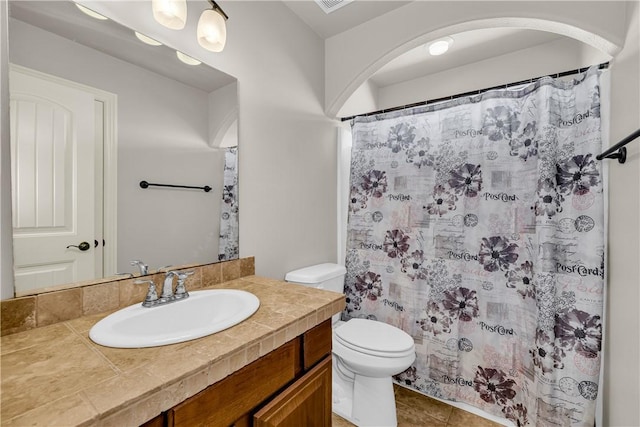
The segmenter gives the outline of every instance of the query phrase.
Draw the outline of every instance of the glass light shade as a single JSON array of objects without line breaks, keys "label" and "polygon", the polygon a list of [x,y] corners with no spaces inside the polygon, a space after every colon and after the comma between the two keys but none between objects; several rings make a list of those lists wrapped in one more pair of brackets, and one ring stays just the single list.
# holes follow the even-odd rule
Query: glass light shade
[{"label": "glass light shade", "polygon": [[226,25],[225,18],[218,11],[211,9],[204,11],[200,17],[197,28],[197,40],[201,47],[213,52],[221,52],[224,48],[226,41]]},{"label": "glass light shade", "polygon": [[136,31],[134,31],[135,34],[138,39],[143,42],[150,45],[155,46],[159,46],[163,44],[161,43],[156,40]]},{"label": "glass light shade", "polygon": [[449,37],[444,38],[431,43],[428,47],[429,52],[432,56],[436,56],[441,55],[448,51],[448,50],[453,43],[453,39]]},{"label": "glass light shade", "polygon": [[172,29],[180,30],[185,27],[187,16],[187,7],[186,0],[152,0],[152,9],[154,18],[157,22],[166,27]]},{"label": "glass light shade", "polygon": [[84,13],[93,18],[101,20],[108,20],[108,18],[84,6],[80,4],[76,3],[77,8],[80,10]]},{"label": "glass light shade", "polygon": [[198,60],[179,51],[176,51],[177,56],[179,60],[186,64],[191,65],[200,65],[201,61]]}]

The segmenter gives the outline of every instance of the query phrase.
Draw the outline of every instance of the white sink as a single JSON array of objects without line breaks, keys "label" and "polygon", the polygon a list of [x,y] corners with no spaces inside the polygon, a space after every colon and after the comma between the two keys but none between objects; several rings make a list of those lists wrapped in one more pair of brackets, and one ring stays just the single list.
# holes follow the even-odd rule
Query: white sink
[{"label": "white sink", "polygon": [[247,291],[226,289],[191,291],[188,298],[168,304],[149,308],[145,308],[138,304],[121,309],[101,320],[92,327],[89,336],[95,342],[103,346],[123,348],[155,347],[187,341],[213,334],[238,324],[252,315],[260,305],[259,299]]}]

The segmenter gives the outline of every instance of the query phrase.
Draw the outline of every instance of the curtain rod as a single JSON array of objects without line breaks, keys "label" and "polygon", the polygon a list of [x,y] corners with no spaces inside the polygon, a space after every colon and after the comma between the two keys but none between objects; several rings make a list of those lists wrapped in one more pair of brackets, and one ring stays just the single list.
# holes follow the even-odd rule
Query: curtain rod
[{"label": "curtain rod", "polygon": [[[357,117],[361,117],[407,109],[423,106],[441,101],[450,100],[467,96],[476,95],[491,90],[498,89],[502,89],[532,82],[544,77],[548,77],[557,78],[581,73],[587,71],[590,67],[585,67],[577,69],[528,79],[520,81],[472,91],[450,96],[409,104],[401,106],[393,107],[372,112],[341,118],[341,121],[351,120]],[[609,62],[605,62],[598,65],[598,69],[607,69],[609,65]]]}]

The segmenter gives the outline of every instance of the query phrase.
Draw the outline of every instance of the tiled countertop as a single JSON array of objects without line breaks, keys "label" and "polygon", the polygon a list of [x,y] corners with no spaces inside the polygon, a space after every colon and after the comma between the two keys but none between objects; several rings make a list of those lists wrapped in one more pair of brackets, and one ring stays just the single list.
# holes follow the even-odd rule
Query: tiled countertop
[{"label": "tiled countertop", "polygon": [[344,308],[344,298],[341,294],[254,276],[248,276],[211,287],[240,289],[256,294],[261,304],[257,312],[241,324],[210,336],[183,343],[160,347],[139,349],[122,349],[103,347],[92,342],[88,336],[90,328],[108,313],[85,317],[2,337],[0,346],[1,360],[1,426],[83,426],[87,425],[110,426],[137,426],[190,397],[327,319]]}]

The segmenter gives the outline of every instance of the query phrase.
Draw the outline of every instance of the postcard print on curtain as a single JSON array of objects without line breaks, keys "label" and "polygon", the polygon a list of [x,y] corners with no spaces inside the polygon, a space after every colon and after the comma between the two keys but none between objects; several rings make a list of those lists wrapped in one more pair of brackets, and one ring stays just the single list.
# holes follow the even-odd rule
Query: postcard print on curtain
[{"label": "postcard print on curtain", "polygon": [[354,119],[350,206],[347,249],[346,317],[364,317],[384,321],[405,330],[416,340],[417,358],[413,366],[395,378],[399,383],[440,398],[462,401],[522,425],[549,426],[593,426],[601,352],[604,273],[604,202],[601,164],[594,157],[601,151],[599,70],[592,69],[568,83],[546,78],[521,88],[502,90],[404,112]]},{"label": "postcard print on curtain", "polygon": [[239,240],[238,204],[237,191],[238,186],[237,177],[237,158],[238,151],[237,146],[225,149],[223,181],[222,198],[220,222],[219,249],[218,258],[220,261],[237,259],[239,256]]}]

